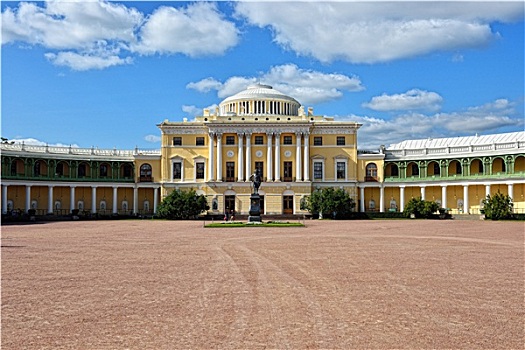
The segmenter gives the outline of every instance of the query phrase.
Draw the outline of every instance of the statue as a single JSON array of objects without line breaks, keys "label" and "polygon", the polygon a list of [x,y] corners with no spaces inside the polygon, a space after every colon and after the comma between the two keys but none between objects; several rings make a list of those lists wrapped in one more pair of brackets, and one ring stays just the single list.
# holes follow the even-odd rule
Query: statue
[{"label": "statue", "polygon": [[253,192],[254,194],[258,194],[258,192],[261,182],[261,177],[257,168],[254,173],[251,175],[249,179],[252,181],[253,187]]},{"label": "statue", "polygon": [[254,173],[249,178],[253,185],[253,192],[250,197],[250,205],[248,221],[251,222],[262,222],[261,217],[261,211],[260,202],[261,200],[259,194],[259,188],[261,184],[261,177],[260,173],[257,168]]}]

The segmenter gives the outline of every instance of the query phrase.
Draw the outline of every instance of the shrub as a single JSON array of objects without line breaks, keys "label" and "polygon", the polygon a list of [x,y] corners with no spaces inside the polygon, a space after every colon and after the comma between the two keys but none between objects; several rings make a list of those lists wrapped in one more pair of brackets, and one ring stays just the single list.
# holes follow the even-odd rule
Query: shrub
[{"label": "shrub", "polygon": [[513,205],[511,197],[498,191],[499,192],[492,196],[488,195],[483,201],[483,207],[482,211],[487,219],[495,220],[508,219],[512,217]]},{"label": "shrub", "polygon": [[197,195],[195,191],[192,189],[188,191],[175,190],[166,197],[164,199],[157,209],[157,215],[159,218],[172,219],[188,219],[195,218],[200,214],[209,209],[205,196],[201,195]]},{"label": "shrub", "polygon": [[310,196],[306,196],[301,202],[301,210],[307,210],[314,215],[321,214],[326,218],[343,219],[349,217],[355,207],[355,203],[348,193],[342,189],[335,189],[331,187],[314,191]]},{"label": "shrub", "polygon": [[407,217],[411,217],[412,214],[417,218],[429,218],[435,213],[439,210],[439,206],[436,202],[432,201],[426,201],[421,199],[421,196],[416,198],[412,198],[406,205],[404,209],[404,215]]}]

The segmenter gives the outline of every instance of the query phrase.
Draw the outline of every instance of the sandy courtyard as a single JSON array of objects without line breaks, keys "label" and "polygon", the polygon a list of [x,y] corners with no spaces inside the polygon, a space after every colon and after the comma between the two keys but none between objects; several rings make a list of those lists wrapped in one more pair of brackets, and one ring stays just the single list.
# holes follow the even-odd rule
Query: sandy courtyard
[{"label": "sandy courtyard", "polygon": [[2,284],[1,349],[371,349],[414,348],[495,349],[524,349],[524,224],[517,222],[440,221],[307,221],[307,228],[204,229],[201,222],[146,221],[63,222],[2,227]]}]

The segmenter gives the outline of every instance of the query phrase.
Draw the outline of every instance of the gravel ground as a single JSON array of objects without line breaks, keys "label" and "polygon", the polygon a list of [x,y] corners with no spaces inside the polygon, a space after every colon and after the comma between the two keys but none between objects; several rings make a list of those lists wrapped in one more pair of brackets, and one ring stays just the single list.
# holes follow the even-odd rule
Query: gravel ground
[{"label": "gravel ground", "polygon": [[307,228],[203,228],[203,222],[144,221],[60,222],[2,227],[2,286],[1,349],[393,349],[524,349],[524,224],[515,222],[393,220],[357,221],[307,221]]}]

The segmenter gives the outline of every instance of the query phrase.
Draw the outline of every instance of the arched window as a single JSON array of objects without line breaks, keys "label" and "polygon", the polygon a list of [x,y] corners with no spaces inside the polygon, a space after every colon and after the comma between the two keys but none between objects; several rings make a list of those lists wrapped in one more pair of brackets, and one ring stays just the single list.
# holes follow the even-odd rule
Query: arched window
[{"label": "arched window", "polygon": [[152,168],[150,164],[146,163],[144,164],[142,164],[140,168],[140,181],[144,182],[148,182],[152,181]]},{"label": "arched window", "polygon": [[85,177],[87,174],[87,167],[86,163],[80,163],[78,167],[78,177],[81,178]]},{"label": "arched window", "polygon": [[377,181],[377,165],[374,163],[368,163],[366,167],[366,176],[365,181]]},{"label": "arched window", "polygon": [[102,177],[107,177],[108,175],[108,165],[104,163],[105,164],[101,164],[99,168],[99,176]]},{"label": "arched window", "polygon": [[122,173],[121,174],[122,177],[127,179],[132,178],[133,174],[132,167],[130,164],[123,164],[121,168]]}]

